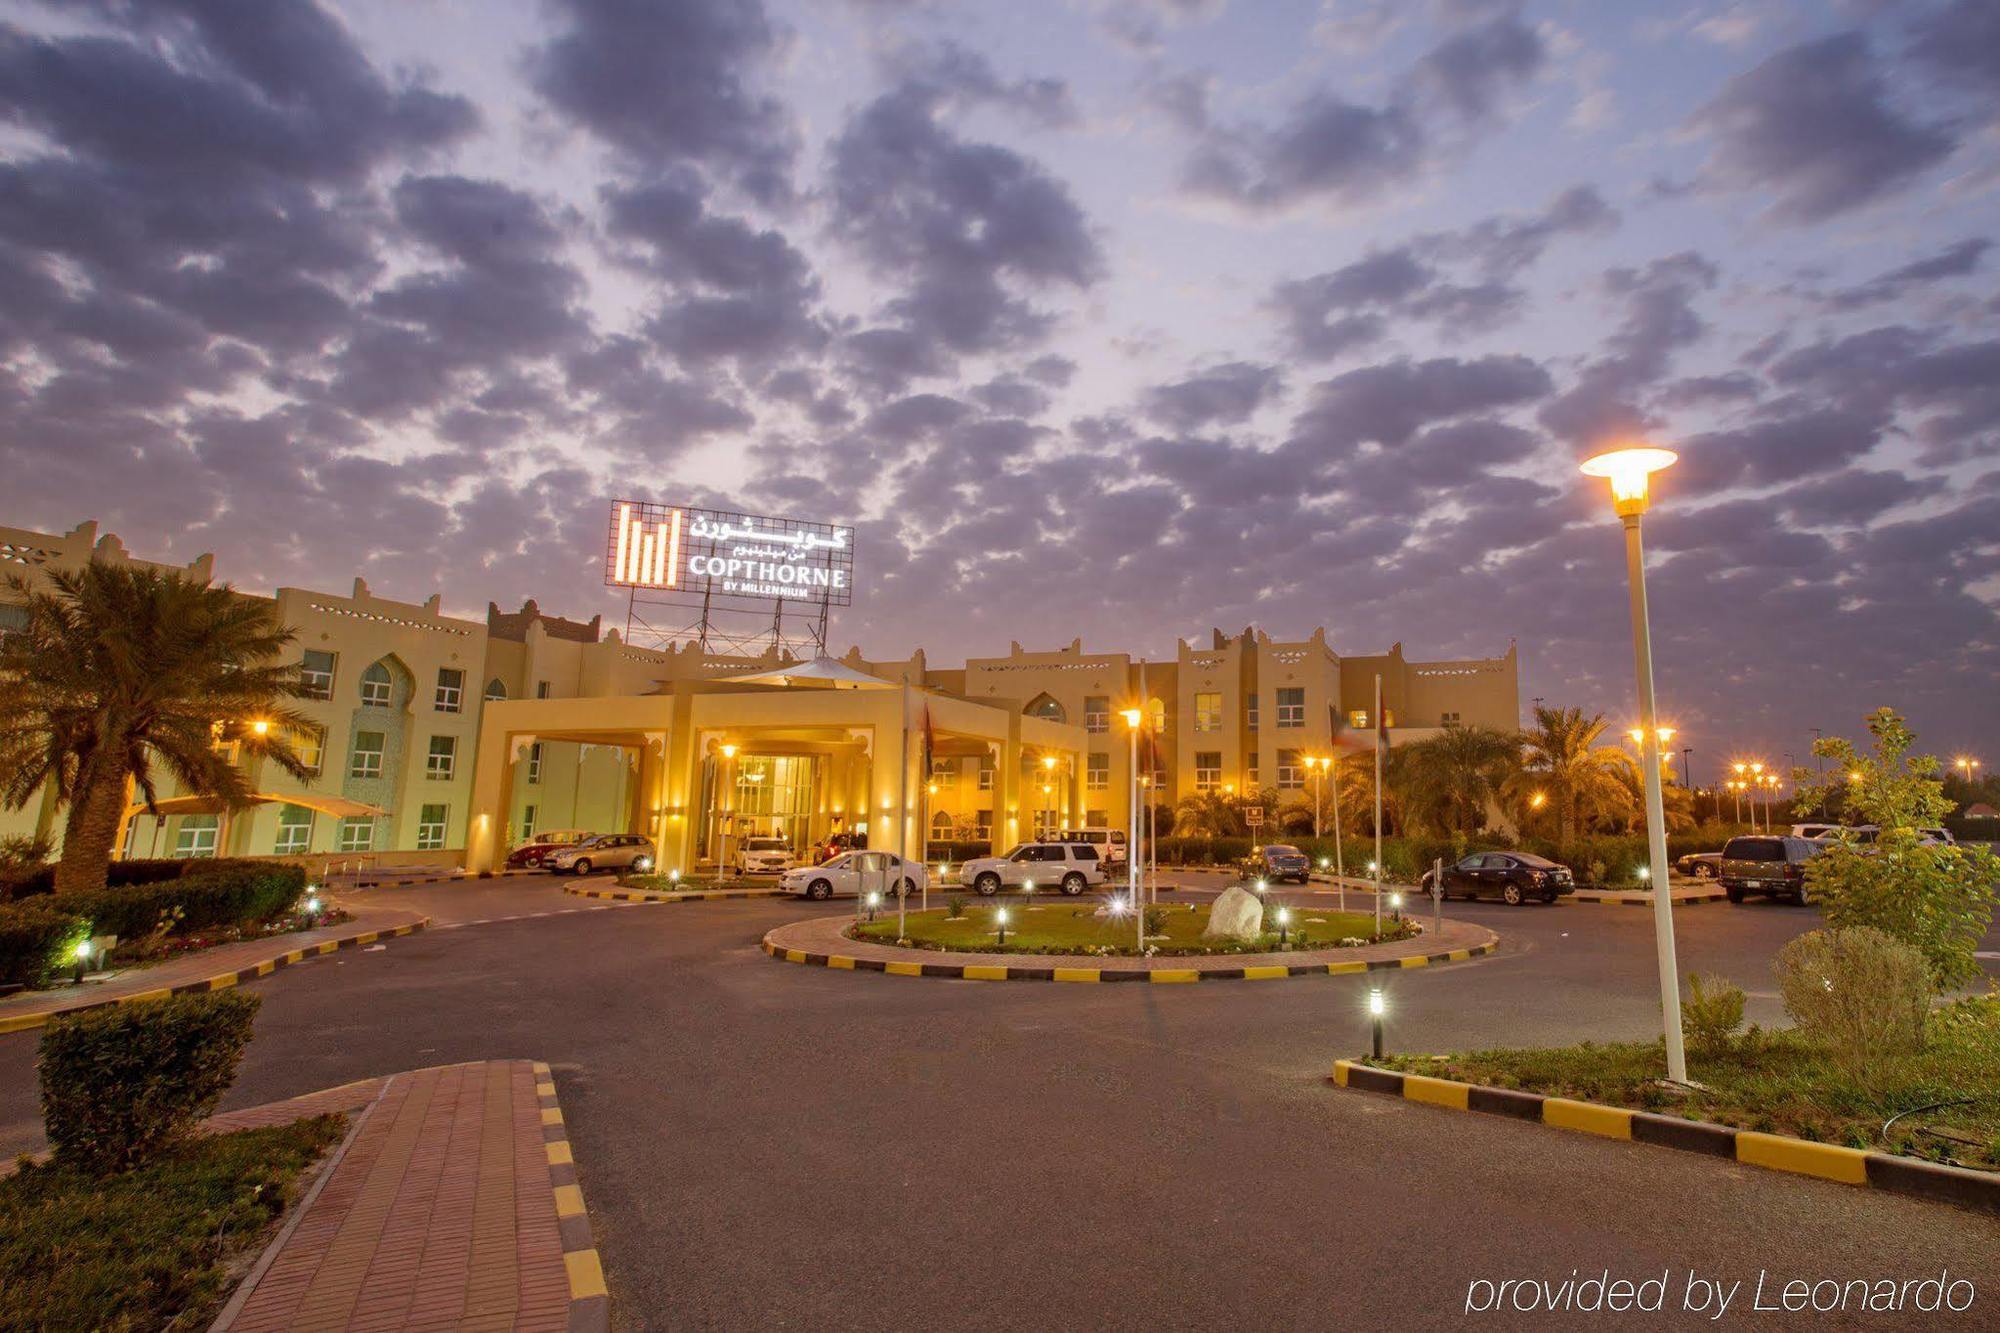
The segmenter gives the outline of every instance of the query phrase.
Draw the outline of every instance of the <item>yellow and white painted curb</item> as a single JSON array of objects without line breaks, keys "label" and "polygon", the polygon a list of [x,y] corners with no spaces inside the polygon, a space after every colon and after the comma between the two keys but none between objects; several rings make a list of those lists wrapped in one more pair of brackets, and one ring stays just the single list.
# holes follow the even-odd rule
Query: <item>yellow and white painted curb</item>
[{"label": "yellow and white painted curb", "polygon": [[608,1291],[576,1173],[574,1158],[550,1069],[544,1061],[532,1064],[544,1140],[570,1293],[569,1330],[596,1330],[608,1328]]}]

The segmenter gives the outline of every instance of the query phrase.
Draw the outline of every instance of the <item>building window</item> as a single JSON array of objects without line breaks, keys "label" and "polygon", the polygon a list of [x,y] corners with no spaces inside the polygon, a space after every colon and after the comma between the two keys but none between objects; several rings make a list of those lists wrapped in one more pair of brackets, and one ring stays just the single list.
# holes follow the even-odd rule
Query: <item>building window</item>
[{"label": "building window", "polygon": [[1305,690],[1301,688],[1280,688],[1276,691],[1277,705],[1276,727],[1283,729],[1294,729],[1303,727],[1305,723]]},{"label": "building window", "polygon": [[1195,753],[1195,789],[1199,792],[1212,791],[1219,787],[1221,782],[1221,753],[1214,751]]},{"label": "building window", "polygon": [[1087,696],[1085,700],[1084,722],[1086,731],[1092,733],[1106,733],[1109,729],[1109,698],[1105,696]]},{"label": "building window", "polygon": [[1385,707],[1382,713],[1382,721],[1384,728],[1393,728],[1397,726],[1396,715],[1393,709]]},{"label": "building window", "polygon": [[538,807],[533,804],[528,804],[523,808],[521,837],[525,841],[531,839],[534,834],[537,823]]},{"label": "building window", "polygon": [[336,850],[343,853],[366,852],[372,850],[374,833],[374,819],[367,816],[343,817],[339,822]]},{"label": "building window", "polygon": [[1253,691],[1246,700],[1246,726],[1248,731],[1255,732],[1259,730],[1260,720],[1260,697]]},{"label": "building window", "polygon": [[183,816],[176,834],[175,855],[184,858],[211,858],[216,856],[219,833],[219,816],[210,814]]},{"label": "building window", "polygon": [[448,781],[454,778],[457,738],[452,736],[434,736],[430,738],[426,774],[428,780]]},{"label": "building window", "polygon": [[384,763],[385,733],[358,730],[354,735],[349,772],[351,778],[378,778],[382,776]]},{"label": "building window", "polygon": [[277,855],[303,855],[309,851],[314,821],[314,812],[308,808],[286,805],[279,810],[277,836],[273,851]]},{"label": "building window", "polygon": [[551,694],[551,683],[546,680],[539,680],[536,686],[536,698],[541,699],[549,698]]},{"label": "building window", "polygon": [[445,846],[448,807],[444,804],[426,804],[421,807],[417,835],[417,850],[438,850]]},{"label": "building window", "polygon": [[1164,702],[1158,699],[1151,699],[1146,707],[1151,729],[1154,734],[1163,734],[1166,729],[1167,717]]},{"label": "building window", "polygon": [[435,700],[435,711],[458,714],[462,708],[464,673],[461,669],[439,668]]},{"label": "building window", "polygon": [[1357,729],[1366,729],[1369,725],[1369,714],[1367,709],[1355,709],[1348,713],[1348,726]]},{"label": "building window", "polygon": [[976,811],[975,834],[975,840],[984,841],[990,841],[992,836],[993,811],[990,807]]},{"label": "building window", "polygon": [[1304,770],[1299,758],[1299,751],[1292,749],[1282,749],[1277,752],[1277,786],[1279,790],[1294,790],[1304,788]]},{"label": "building window", "polygon": [[994,784],[995,768],[990,756],[983,756],[980,761],[976,786],[978,791],[992,791]]},{"label": "building window", "polygon": [[509,696],[505,684],[497,677],[490,680],[485,688],[484,699],[489,702],[505,701]]},{"label": "building window", "polygon": [[1087,755],[1086,774],[1086,791],[1104,791],[1109,789],[1109,765],[1110,757],[1108,753],[1091,753]]},{"label": "building window", "polygon": [[1097,828],[1108,827],[1109,823],[1108,811],[1101,809],[1091,809],[1086,812],[1086,827]]},{"label": "building window", "polygon": [[1461,721],[1461,714],[1458,712],[1446,712],[1442,714],[1441,723],[1445,727],[1459,725]]},{"label": "building window", "polygon": [[1254,754],[1249,758],[1246,770],[1246,795],[1254,795],[1261,784],[1260,777],[1260,757]]},{"label": "building window", "polygon": [[333,693],[336,655],[330,652],[315,650],[305,650],[299,679],[303,696],[310,699],[331,700]]},{"label": "building window", "polygon": [[1215,732],[1222,729],[1222,695],[1218,692],[1197,692],[1194,696],[1194,731],[1199,732]]},{"label": "building window", "polygon": [[1067,712],[1061,703],[1052,697],[1044,693],[1031,702],[1024,711],[1028,715],[1059,723],[1067,723]]},{"label": "building window", "polygon": [[392,681],[389,671],[381,662],[375,662],[365,669],[361,680],[360,701],[364,707],[389,708],[392,701]]},{"label": "building window", "polygon": [[292,749],[303,765],[316,775],[322,771],[325,730],[319,727],[305,726],[287,730],[287,738]]},{"label": "building window", "polygon": [[540,784],[543,755],[543,746],[541,742],[535,742],[530,745],[526,781],[529,785]]}]

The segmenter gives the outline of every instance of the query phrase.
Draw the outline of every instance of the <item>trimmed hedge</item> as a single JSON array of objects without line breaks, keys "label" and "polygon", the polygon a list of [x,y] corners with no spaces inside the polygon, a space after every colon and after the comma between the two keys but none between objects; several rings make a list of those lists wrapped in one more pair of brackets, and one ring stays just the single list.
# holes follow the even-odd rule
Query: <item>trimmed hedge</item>
[{"label": "trimmed hedge", "polygon": [[[1564,847],[1547,838],[1507,839],[1478,835],[1459,841],[1446,838],[1390,836],[1381,841],[1385,879],[1414,883],[1438,857],[1450,863],[1469,853],[1490,850],[1518,850],[1540,855],[1573,868],[1581,879],[1588,879],[1592,862],[1604,862],[1606,884],[1638,884],[1637,869],[1649,859],[1644,836],[1597,836],[1579,839]],[[1164,837],[1159,840],[1159,859],[1164,865],[1230,865],[1248,856],[1254,843],[1247,837]],[[1668,837],[1669,859],[1693,852],[1720,850],[1730,834],[1712,830]],[[1350,876],[1364,876],[1374,853],[1373,836],[1359,835],[1344,839],[1345,865]],[[1268,840],[1298,847],[1317,864],[1323,858],[1331,862],[1336,855],[1333,838],[1289,837],[1273,834]]]},{"label": "trimmed hedge", "polygon": [[101,1175],[133,1167],[189,1134],[232,1084],[262,998],[252,993],[233,989],[139,1002],[53,1018],[43,1031],[38,1057],[45,1130],[59,1161]]},{"label": "trimmed hedge", "polygon": [[87,920],[74,912],[43,899],[19,905],[0,907],[0,983],[33,987],[40,985],[68,959],[64,958],[87,933]]},{"label": "trimmed hedge", "polygon": [[[259,868],[272,863],[246,858],[163,858],[153,859],[142,858],[112,861],[107,869],[107,888],[152,884],[178,878],[191,873],[205,873],[224,868]],[[54,863],[0,882],[0,902],[10,896],[15,900],[53,893],[56,869]]]}]

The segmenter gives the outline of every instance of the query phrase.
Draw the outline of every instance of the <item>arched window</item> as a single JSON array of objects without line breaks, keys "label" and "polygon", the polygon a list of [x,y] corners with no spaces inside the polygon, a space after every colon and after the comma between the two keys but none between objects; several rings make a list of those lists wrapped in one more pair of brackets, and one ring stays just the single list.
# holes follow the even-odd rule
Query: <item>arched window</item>
[{"label": "arched window", "polygon": [[1148,717],[1152,731],[1156,734],[1163,734],[1166,728],[1166,712],[1164,702],[1157,698],[1152,698],[1147,705]]},{"label": "arched window", "polygon": [[950,813],[943,811],[938,811],[933,814],[931,821],[932,838],[940,840],[948,840],[954,831],[956,826],[954,818]]},{"label": "arched window", "polygon": [[508,692],[503,682],[498,678],[494,678],[488,682],[483,696],[486,701],[505,701],[508,697]]},{"label": "arched window", "polygon": [[1038,717],[1058,723],[1066,723],[1067,719],[1066,709],[1056,700],[1044,692],[1030,702],[1024,711],[1026,715]]},{"label": "arched window", "polygon": [[361,704],[366,707],[387,708],[391,707],[393,690],[391,673],[383,662],[377,661],[364,670],[361,677],[360,696]]}]

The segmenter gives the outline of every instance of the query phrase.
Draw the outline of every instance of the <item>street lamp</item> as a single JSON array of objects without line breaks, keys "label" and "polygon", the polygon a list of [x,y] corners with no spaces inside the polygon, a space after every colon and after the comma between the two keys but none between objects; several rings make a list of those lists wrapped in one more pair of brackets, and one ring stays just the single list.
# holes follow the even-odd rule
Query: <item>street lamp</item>
[{"label": "street lamp", "polygon": [[1679,1084],[1687,1081],[1681,1019],[1671,894],[1663,890],[1669,880],[1659,756],[1660,741],[1646,593],[1641,520],[1648,507],[1649,475],[1677,462],[1677,453],[1663,448],[1625,447],[1594,455],[1580,466],[1584,474],[1608,479],[1615,509],[1625,531],[1651,878],[1662,890],[1653,894],[1657,959],[1669,1080]]},{"label": "street lamp", "polygon": [[1136,952],[1142,957],[1144,953],[1144,912],[1139,910],[1139,863],[1143,847],[1140,808],[1139,763],[1139,737],[1144,715],[1139,707],[1123,709],[1121,715],[1127,724],[1130,737],[1130,756],[1131,794],[1129,811],[1130,825],[1128,848],[1128,889],[1136,920]]},{"label": "street lamp", "polygon": [[1979,760],[1966,756],[1960,756],[1954,759],[1954,767],[1957,768],[1967,782],[1971,782],[1981,764]]}]

